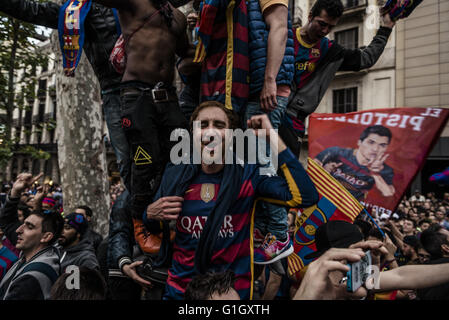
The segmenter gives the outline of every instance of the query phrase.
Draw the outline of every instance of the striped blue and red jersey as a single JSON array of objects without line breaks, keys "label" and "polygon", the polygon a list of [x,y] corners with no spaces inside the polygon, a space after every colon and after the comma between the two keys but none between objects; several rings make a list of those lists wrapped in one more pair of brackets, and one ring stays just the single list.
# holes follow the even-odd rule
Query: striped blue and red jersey
[{"label": "striped blue and red jersey", "polygon": [[241,0],[207,0],[202,3],[198,32],[199,39],[194,62],[202,62],[200,97],[200,102],[212,100],[222,102],[227,108],[238,112],[245,107],[249,94],[249,60],[248,27],[248,18],[246,2]]},{"label": "striped blue and red jersey", "polygon": [[[245,165],[239,195],[225,216],[213,252],[211,266],[211,271],[221,272],[229,269],[234,271],[236,277],[235,288],[242,299],[250,299],[252,290],[252,251],[253,207],[255,200],[259,198],[275,203],[292,207],[306,207],[315,203],[319,199],[315,188],[307,174],[293,154],[288,149],[279,154],[279,165],[284,173],[285,179],[279,176],[271,177],[264,175],[260,175],[258,165]],[[182,211],[177,220],[173,258],[166,286],[165,299],[183,299],[185,290],[195,273],[194,263],[196,250],[201,234],[209,215],[215,204],[223,176],[223,171],[216,174],[206,174],[202,172],[193,179],[185,193]]]},{"label": "striped blue and red jersey", "polygon": [[4,276],[7,272],[18,259],[18,257],[16,253],[15,253],[11,250],[5,245],[4,244],[0,250],[0,281],[2,280]]},{"label": "striped blue and red jersey", "polygon": [[[295,67],[294,80],[298,89],[302,88],[307,83],[319,64],[326,55],[331,47],[333,42],[324,36],[321,40],[314,44],[307,44],[301,37],[300,32],[300,28],[293,28],[294,39]],[[286,116],[283,120],[283,124],[288,127],[292,128],[299,137],[304,136],[305,130],[305,118],[298,117]]]},{"label": "striped blue and red jersey", "polygon": [[304,41],[301,37],[300,32],[300,28],[293,28],[294,39],[295,59],[295,73],[294,80],[297,88],[301,88],[306,84],[310,77],[313,73],[318,65],[326,55],[333,43],[333,42],[326,37],[324,37],[319,41],[314,44],[309,44]]}]

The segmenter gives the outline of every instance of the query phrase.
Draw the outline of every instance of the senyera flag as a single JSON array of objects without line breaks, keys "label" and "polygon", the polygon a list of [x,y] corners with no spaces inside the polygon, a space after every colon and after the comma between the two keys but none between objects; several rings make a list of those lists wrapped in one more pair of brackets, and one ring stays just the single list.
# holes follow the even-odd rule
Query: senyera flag
[{"label": "senyera flag", "polygon": [[295,219],[294,252],[288,258],[288,271],[291,276],[300,277],[300,271],[312,261],[305,258],[309,253],[316,251],[315,240],[315,233],[319,226],[331,220],[342,220],[352,223],[360,213],[369,214],[365,209],[374,210],[379,214],[393,212],[416,174],[421,168],[427,156],[444,127],[449,115],[449,110],[434,108],[396,108],[394,109],[381,109],[343,114],[312,114],[309,119],[309,154],[307,171],[317,190],[320,198],[317,204],[302,211]]},{"label": "senyera flag", "polygon": [[347,189],[355,198],[361,202],[369,212],[375,211],[379,217],[382,213],[391,214],[395,210],[405,192],[424,163],[435,142],[439,137],[449,117],[449,110],[438,108],[392,108],[388,109],[378,109],[342,114],[312,114],[309,119],[309,155]]},{"label": "senyera flag", "polygon": [[352,196],[344,187],[316,162],[309,157],[308,160],[307,172],[316,188],[319,195],[319,200],[317,204],[303,210],[300,215],[297,215],[295,222],[295,231],[293,239],[294,243],[294,252],[288,258],[288,271],[290,275],[299,278],[299,271],[309,264],[313,260],[304,258],[316,250],[315,239],[315,232],[321,225],[331,220],[342,220],[352,223],[355,219],[364,209],[363,205]]}]

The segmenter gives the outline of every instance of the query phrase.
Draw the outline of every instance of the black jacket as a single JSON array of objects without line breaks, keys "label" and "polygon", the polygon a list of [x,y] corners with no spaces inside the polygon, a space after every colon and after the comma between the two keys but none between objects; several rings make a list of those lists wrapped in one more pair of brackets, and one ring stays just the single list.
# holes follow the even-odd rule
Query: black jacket
[{"label": "black jacket", "polygon": [[50,289],[61,273],[61,269],[59,259],[60,258],[58,250],[54,246],[49,246],[35,254],[29,261],[25,261],[23,256],[12,266],[0,283],[0,300],[41,300],[50,298]]},{"label": "black jacket", "polygon": [[318,66],[306,84],[295,92],[295,89],[292,90],[287,108],[287,115],[295,117],[304,120],[307,116],[315,111],[327,90],[337,71],[359,71],[373,66],[377,61],[381,55],[386,45],[392,29],[384,27],[381,27],[369,45],[363,49],[347,49],[335,43],[334,43],[324,59]]},{"label": "black jacket", "polygon": [[0,211],[0,227],[3,231],[5,235],[14,246],[16,245],[17,241],[17,236],[16,229],[23,223],[19,222],[17,209],[20,199],[18,198],[10,198],[8,195],[4,206]]},{"label": "black jacket", "polygon": [[103,237],[98,233],[92,229],[88,228],[85,235],[83,236],[85,237],[91,242],[96,253],[97,253],[98,248],[102,241],[103,241]]},{"label": "black jacket", "polygon": [[[85,22],[85,41],[83,50],[92,66],[103,90],[110,88],[120,83],[122,76],[115,71],[109,61],[109,56],[119,36],[115,19],[112,10],[96,3],[92,3],[92,7],[87,16]],[[59,11],[61,6],[52,2],[46,2],[40,3],[35,1],[23,0],[2,0],[0,3],[0,11],[20,20],[34,24],[54,29],[58,29],[58,23]]]},{"label": "black jacket", "polygon": [[73,265],[78,266],[82,266],[86,267],[90,269],[95,269],[99,270],[99,264],[95,252],[94,248],[92,244],[87,237],[83,236],[78,244],[72,247],[65,249],[60,249],[61,253],[61,266],[63,273],[69,265]]}]

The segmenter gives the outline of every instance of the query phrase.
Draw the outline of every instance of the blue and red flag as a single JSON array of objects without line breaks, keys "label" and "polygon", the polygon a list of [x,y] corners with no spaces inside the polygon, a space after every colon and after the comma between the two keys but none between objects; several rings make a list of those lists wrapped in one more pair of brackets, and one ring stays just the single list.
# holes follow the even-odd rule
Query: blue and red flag
[{"label": "blue and red flag", "polygon": [[444,171],[437,173],[433,174],[429,179],[429,181],[435,183],[444,185],[449,186],[449,167],[447,167]]},{"label": "blue and red flag", "polygon": [[92,0],[69,0],[62,5],[59,14],[58,28],[60,45],[62,51],[64,72],[66,76],[74,76],[76,68],[81,58],[85,37],[84,22],[90,9],[92,4]]},{"label": "blue and red flag", "polygon": [[315,232],[321,225],[331,220],[342,220],[352,223],[355,219],[364,209],[363,205],[358,201],[334,178],[316,162],[309,157],[307,171],[319,194],[319,200],[317,204],[303,210],[301,214],[297,216],[295,223],[294,244],[294,253],[288,257],[288,271],[290,275],[294,275],[310,263],[313,259],[306,259],[305,256],[316,251],[315,238]]},{"label": "blue and red flag", "polygon": [[382,8],[381,11],[382,14],[389,12],[390,18],[394,21],[408,17],[423,0],[388,0]]}]

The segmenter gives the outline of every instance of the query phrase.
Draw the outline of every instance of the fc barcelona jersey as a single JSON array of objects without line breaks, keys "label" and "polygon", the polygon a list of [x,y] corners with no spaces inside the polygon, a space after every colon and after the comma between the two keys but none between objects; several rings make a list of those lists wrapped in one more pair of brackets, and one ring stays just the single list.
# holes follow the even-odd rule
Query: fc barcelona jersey
[{"label": "fc barcelona jersey", "polygon": [[320,62],[325,56],[329,50],[333,43],[333,42],[324,36],[321,40],[314,44],[307,44],[301,37],[300,32],[300,28],[297,29],[293,28],[294,39],[295,57],[295,77],[294,77],[297,88],[301,88],[306,84],[310,77],[313,73]]},{"label": "fc barcelona jersey", "polygon": [[[331,173],[333,177],[341,183],[357,200],[362,201],[375,184],[374,178],[371,176],[370,171],[367,167],[359,164],[354,154],[353,149],[336,147],[330,147],[318,154],[316,158],[324,164],[328,162],[336,162],[341,164],[335,171]],[[394,173],[392,168],[385,164],[384,167],[378,174],[384,179],[387,184],[391,185],[393,182]]]}]

